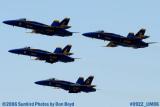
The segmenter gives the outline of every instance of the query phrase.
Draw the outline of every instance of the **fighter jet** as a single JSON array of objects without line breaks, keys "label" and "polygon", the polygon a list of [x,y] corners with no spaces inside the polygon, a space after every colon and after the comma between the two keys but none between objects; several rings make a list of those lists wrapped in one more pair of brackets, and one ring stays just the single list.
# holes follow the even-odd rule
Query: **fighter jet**
[{"label": "fighter jet", "polygon": [[54,87],[63,89],[69,92],[70,93],[75,93],[84,92],[88,93],[90,92],[94,92],[97,90],[93,87],[95,87],[95,85],[91,85],[92,82],[94,77],[93,76],[89,76],[84,82],[84,78],[83,77],[79,77],[76,83],[68,82],[69,81],[58,80],[54,78],[46,80],[38,81],[34,83],[40,85],[41,85]]},{"label": "fighter jet", "polygon": [[139,32],[135,34],[130,32],[127,37],[122,36],[114,33],[110,33],[102,31],[92,32],[81,34],[87,37],[99,39],[104,40],[110,41],[108,45],[104,46],[107,47],[117,47],[118,45],[126,47],[131,47],[135,49],[148,47],[150,43],[151,44],[156,42],[151,42],[147,43],[142,40],[150,37],[148,36],[146,36],[145,33],[145,29],[141,29],[138,31]]},{"label": "fighter jet", "polygon": [[30,21],[24,18],[16,20],[10,20],[4,21],[2,22],[9,25],[25,28],[30,29],[33,31],[28,33],[35,33],[42,34],[46,35],[51,36],[55,35],[63,37],[68,36],[70,36],[74,33],[72,32],[65,30],[69,28],[72,26],[68,26],[69,20],[71,19],[67,18],[63,19],[60,23],[58,20],[54,20],[52,24],[50,25],[48,25],[34,21]]},{"label": "fighter jet", "polygon": [[65,49],[63,49],[59,47],[57,47],[53,53],[51,52],[46,51],[38,49],[34,49],[30,47],[21,48],[19,49],[13,49],[8,51],[15,54],[19,54],[28,56],[37,57],[33,60],[39,60],[47,62],[52,64],[53,63],[58,62],[58,61],[66,63],[69,62],[73,62],[75,58],[70,57],[70,55],[73,55],[73,53],[70,53],[71,45],[68,45],[63,48]]}]

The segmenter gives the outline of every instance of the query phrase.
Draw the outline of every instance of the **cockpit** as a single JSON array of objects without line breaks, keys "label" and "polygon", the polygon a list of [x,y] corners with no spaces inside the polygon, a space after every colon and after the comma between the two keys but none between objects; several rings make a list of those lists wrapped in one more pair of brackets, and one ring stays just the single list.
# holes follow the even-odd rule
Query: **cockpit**
[{"label": "cockpit", "polygon": [[26,21],[26,18],[20,18],[22,19],[17,19],[21,21]]},{"label": "cockpit", "polygon": [[31,47],[24,47],[24,49],[31,49]]},{"label": "cockpit", "polygon": [[51,81],[54,81],[56,79],[54,78],[51,78],[47,80]]},{"label": "cockpit", "polygon": [[99,33],[104,33],[104,31],[102,30],[98,31],[95,32]]}]

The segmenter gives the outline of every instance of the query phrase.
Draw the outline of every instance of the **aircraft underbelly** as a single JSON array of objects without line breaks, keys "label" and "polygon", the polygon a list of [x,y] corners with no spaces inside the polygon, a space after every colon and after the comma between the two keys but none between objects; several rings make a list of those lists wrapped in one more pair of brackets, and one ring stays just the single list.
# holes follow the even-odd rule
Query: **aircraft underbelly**
[{"label": "aircraft underbelly", "polygon": [[36,57],[40,57],[44,56],[44,54],[35,52],[29,51],[24,51],[24,55],[32,56]]},{"label": "aircraft underbelly", "polygon": [[69,90],[69,86],[68,86],[64,84],[56,83],[52,85],[55,87],[57,87],[65,90]]},{"label": "aircraft underbelly", "polygon": [[34,32],[37,33],[46,35],[51,36],[55,34],[54,30],[50,30],[42,29],[34,29]]},{"label": "aircraft underbelly", "polygon": [[112,41],[111,40],[113,39],[110,37],[105,37],[104,40]]},{"label": "aircraft underbelly", "polygon": [[19,22],[17,26],[30,29],[33,29],[33,25],[27,23],[21,22]]},{"label": "aircraft underbelly", "polygon": [[117,44],[119,44],[119,45],[127,47],[138,47],[137,43],[135,41],[127,40],[123,40]]}]

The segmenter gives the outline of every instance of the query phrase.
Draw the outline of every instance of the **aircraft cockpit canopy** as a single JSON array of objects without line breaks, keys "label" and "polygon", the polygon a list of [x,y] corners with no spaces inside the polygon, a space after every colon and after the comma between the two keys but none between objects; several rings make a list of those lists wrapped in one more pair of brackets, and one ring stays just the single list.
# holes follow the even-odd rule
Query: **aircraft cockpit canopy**
[{"label": "aircraft cockpit canopy", "polygon": [[54,81],[55,79],[56,78],[51,78],[48,80]]},{"label": "aircraft cockpit canopy", "polygon": [[26,18],[20,18],[22,19],[18,19],[21,21],[26,21]]},{"label": "aircraft cockpit canopy", "polygon": [[96,32],[98,33],[104,33],[104,31],[102,30],[98,31]]},{"label": "aircraft cockpit canopy", "polygon": [[30,49],[32,47],[24,47],[24,49]]}]

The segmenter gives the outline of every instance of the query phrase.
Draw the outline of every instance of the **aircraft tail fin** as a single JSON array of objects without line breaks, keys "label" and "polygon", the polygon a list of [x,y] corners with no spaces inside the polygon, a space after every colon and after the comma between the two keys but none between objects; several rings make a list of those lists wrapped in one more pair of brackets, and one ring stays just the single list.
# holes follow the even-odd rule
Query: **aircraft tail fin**
[{"label": "aircraft tail fin", "polygon": [[82,85],[84,84],[84,78],[83,77],[79,77],[76,83]]},{"label": "aircraft tail fin", "polygon": [[60,22],[60,26],[67,26],[70,20],[70,18],[65,18]]},{"label": "aircraft tail fin", "polygon": [[84,85],[91,85],[92,82],[94,78],[94,76],[90,76],[84,81]]},{"label": "aircraft tail fin", "polygon": [[142,28],[143,29],[140,29],[134,36],[134,33],[129,33],[127,37],[127,38],[131,38],[132,40],[132,38],[135,39],[133,38],[138,39],[142,39],[140,40],[145,39],[150,37],[145,35],[146,30]]},{"label": "aircraft tail fin", "polygon": [[62,51],[63,54],[68,55],[72,55],[72,53],[70,53],[70,52],[72,45],[67,45],[67,47],[66,45]]},{"label": "aircraft tail fin", "polygon": [[142,29],[139,30],[135,36],[136,38],[141,39],[145,39],[150,37],[145,35],[146,30],[142,28]]},{"label": "aircraft tail fin", "polygon": [[136,35],[138,36],[139,35],[144,35],[146,30],[142,28],[142,29],[139,30]]},{"label": "aircraft tail fin", "polygon": [[57,47],[54,52],[55,53],[62,53],[63,52],[62,49],[63,48]]}]

